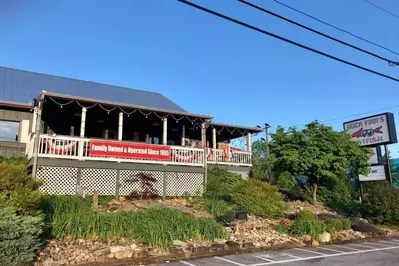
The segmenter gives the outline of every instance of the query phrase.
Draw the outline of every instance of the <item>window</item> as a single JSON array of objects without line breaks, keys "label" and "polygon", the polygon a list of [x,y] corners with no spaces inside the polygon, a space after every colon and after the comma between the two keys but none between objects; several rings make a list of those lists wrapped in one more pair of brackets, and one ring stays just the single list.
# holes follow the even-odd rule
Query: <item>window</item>
[{"label": "window", "polygon": [[0,120],[0,141],[18,141],[19,123],[20,122],[8,121],[4,121]]}]

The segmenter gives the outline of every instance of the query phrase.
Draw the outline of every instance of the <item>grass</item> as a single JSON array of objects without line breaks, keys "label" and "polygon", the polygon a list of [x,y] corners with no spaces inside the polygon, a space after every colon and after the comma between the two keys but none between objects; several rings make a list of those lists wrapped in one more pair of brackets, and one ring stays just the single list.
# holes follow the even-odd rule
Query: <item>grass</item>
[{"label": "grass", "polygon": [[165,208],[134,212],[128,212],[106,213],[96,212],[91,209],[91,202],[77,197],[55,196],[46,197],[42,205],[46,215],[46,219],[50,226],[51,233],[52,237],[57,239],[68,238],[76,239],[81,238],[87,239],[92,238],[106,239],[113,238],[135,238],[138,242],[148,244],[153,247],[164,249],[172,248],[174,240],[186,241],[192,239],[201,239],[211,240],[225,237],[225,233],[224,228],[213,219],[197,218],[190,217],[177,210],[173,209]]}]

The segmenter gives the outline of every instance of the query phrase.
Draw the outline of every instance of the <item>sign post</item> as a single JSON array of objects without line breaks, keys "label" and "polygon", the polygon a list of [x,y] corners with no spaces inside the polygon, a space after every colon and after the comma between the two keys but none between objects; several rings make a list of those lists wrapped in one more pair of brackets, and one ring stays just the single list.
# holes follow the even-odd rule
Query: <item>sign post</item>
[{"label": "sign post", "polygon": [[[388,144],[397,143],[397,137],[394,117],[393,113],[384,113],[347,122],[343,124],[345,130],[351,135],[353,140],[358,142],[363,147],[367,147],[372,149],[374,154],[370,157],[370,170],[368,176],[359,175],[360,188],[363,202],[364,194],[363,182],[374,181],[389,181],[392,188],[392,177],[391,173],[388,148]],[[381,159],[381,146],[383,145],[385,149],[385,155],[386,159],[384,164]]]}]

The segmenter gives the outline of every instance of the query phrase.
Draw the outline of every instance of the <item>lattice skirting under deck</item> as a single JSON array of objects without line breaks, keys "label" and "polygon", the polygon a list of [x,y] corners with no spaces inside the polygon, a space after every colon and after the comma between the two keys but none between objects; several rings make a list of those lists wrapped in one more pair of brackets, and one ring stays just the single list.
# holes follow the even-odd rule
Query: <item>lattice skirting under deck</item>
[{"label": "lattice skirting under deck", "polygon": [[44,186],[40,189],[44,192],[49,194],[68,195],[76,194],[76,189],[79,184],[86,192],[90,196],[94,191],[98,191],[100,195],[108,195],[112,196],[116,194],[117,190],[117,184],[119,184],[119,195],[124,196],[128,195],[133,191],[141,192],[141,184],[136,182],[134,183],[127,181],[139,173],[145,173],[155,178],[154,188],[160,197],[165,193],[167,197],[176,196],[182,196],[186,194],[194,196],[202,193],[204,181],[204,173],[172,172],[150,171],[126,170],[120,170],[118,177],[118,170],[112,169],[82,168],[80,175],[77,168],[73,167],[38,166],[37,177],[44,181]]}]

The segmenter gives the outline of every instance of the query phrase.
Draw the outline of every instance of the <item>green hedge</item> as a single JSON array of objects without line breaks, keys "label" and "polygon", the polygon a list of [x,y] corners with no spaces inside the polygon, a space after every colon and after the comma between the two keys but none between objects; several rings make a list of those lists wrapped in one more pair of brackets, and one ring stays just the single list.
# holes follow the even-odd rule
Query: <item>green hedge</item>
[{"label": "green hedge", "polygon": [[317,218],[316,214],[313,212],[309,210],[305,210],[307,209],[299,211],[296,215],[296,220],[316,220]]},{"label": "green hedge", "polygon": [[351,229],[351,223],[349,219],[345,218],[329,218],[324,221],[324,222],[326,226],[326,230],[331,233],[337,232],[338,231],[347,230]]},{"label": "green hedge", "polygon": [[260,180],[252,180],[242,182],[236,186],[233,191],[232,197],[233,203],[234,203],[250,214],[259,216],[263,217],[267,217],[274,218],[282,216],[286,207],[285,203],[283,200],[283,195],[279,192],[277,187],[261,181]]},{"label": "green hedge", "polygon": [[32,261],[35,259],[36,251],[40,248],[43,243],[41,237],[43,230],[43,220],[38,217],[16,215],[14,208],[4,207],[0,207],[0,265],[18,265]]}]

